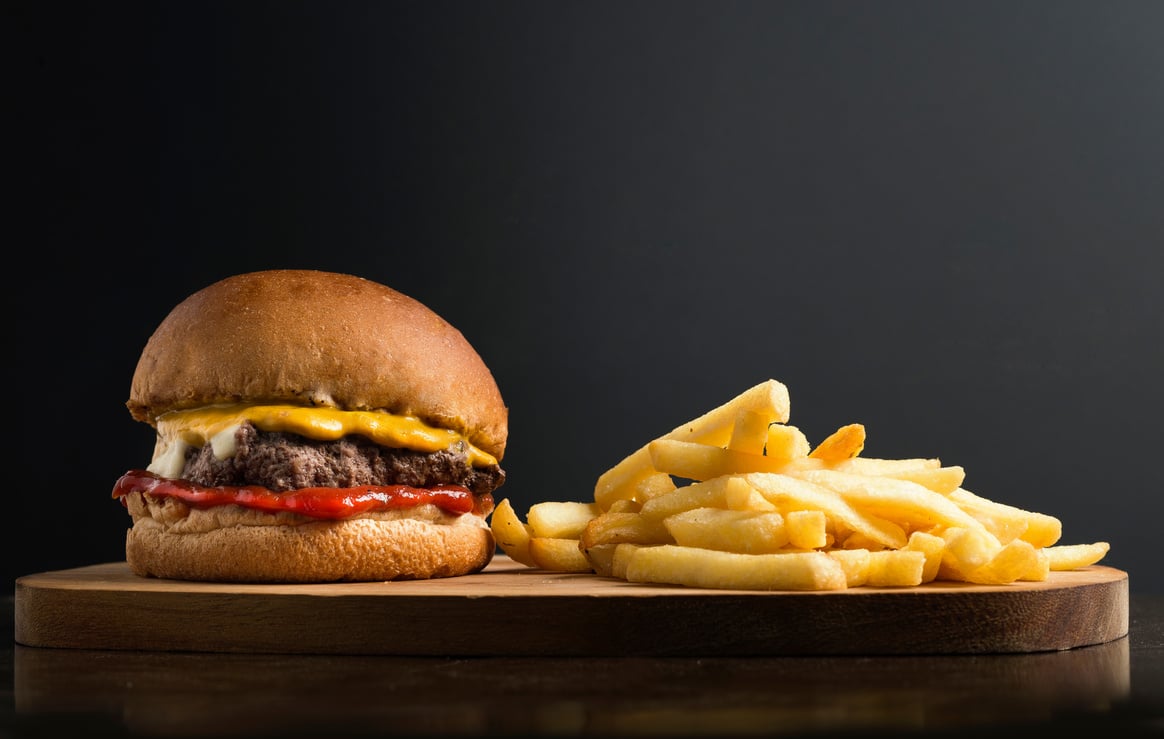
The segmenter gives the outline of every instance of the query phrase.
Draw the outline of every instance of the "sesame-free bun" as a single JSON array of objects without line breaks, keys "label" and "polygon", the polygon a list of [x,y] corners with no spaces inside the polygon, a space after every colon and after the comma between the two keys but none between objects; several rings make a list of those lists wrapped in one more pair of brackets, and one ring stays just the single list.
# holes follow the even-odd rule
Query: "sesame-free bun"
[{"label": "sesame-free bun", "polygon": [[448,577],[478,572],[492,560],[496,545],[484,516],[472,512],[452,520],[428,509],[429,516],[405,514],[337,520],[314,520],[288,513],[271,514],[228,505],[209,509],[194,509],[175,499],[151,500],[132,492],[126,502],[135,522],[126,536],[126,558],[132,572],[141,576],[194,581],[276,583],[314,583],[348,581],[378,581]]},{"label": "sesame-free bun", "polygon": [[420,302],[384,285],[352,275],[312,270],[268,270],[230,276],[192,294],[171,310],[149,339],[135,370],[127,406],[135,419],[154,425],[158,416],[166,412],[222,403],[294,403],[351,410],[378,410],[418,417],[432,425],[457,431],[501,461],[506,446],[508,413],[491,372],[461,332]]}]

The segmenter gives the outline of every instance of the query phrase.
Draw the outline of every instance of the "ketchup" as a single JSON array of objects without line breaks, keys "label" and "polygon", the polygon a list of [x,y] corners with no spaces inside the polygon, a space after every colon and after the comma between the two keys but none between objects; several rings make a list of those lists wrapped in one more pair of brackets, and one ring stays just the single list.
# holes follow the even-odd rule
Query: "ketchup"
[{"label": "ketchup", "polygon": [[113,489],[113,497],[122,499],[132,491],[160,497],[176,497],[194,507],[207,508],[219,505],[233,504],[270,513],[291,512],[320,519],[341,519],[365,512],[410,508],[430,502],[448,513],[462,514],[477,510],[491,502],[491,495],[474,496],[472,492],[462,486],[448,485],[421,488],[404,485],[368,485],[346,488],[314,487],[279,493],[258,485],[204,487],[188,481],[166,479],[144,470],[130,470],[118,480]]}]

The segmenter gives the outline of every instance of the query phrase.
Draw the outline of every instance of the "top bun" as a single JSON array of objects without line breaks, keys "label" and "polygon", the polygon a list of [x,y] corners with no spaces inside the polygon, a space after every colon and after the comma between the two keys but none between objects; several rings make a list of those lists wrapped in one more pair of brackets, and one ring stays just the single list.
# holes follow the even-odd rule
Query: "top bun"
[{"label": "top bun", "polygon": [[420,302],[383,285],[356,276],[312,270],[269,270],[231,276],[194,293],[175,307],[152,334],[136,366],[127,407],[134,418],[152,425],[165,412],[222,403],[292,403],[352,410],[378,410],[419,417],[431,425],[460,432],[475,445],[501,460],[506,446],[508,413],[490,370],[460,332]]}]

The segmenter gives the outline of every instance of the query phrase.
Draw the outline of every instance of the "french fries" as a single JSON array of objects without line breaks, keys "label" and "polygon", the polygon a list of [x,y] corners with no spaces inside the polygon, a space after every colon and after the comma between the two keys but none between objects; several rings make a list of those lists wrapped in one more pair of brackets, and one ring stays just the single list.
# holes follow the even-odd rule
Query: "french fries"
[{"label": "french fries", "polygon": [[531,507],[527,514],[528,523],[522,522],[508,499],[503,499],[495,507],[489,522],[496,543],[513,560],[530,567],[566,572],[592,572],[595,566],[579,548],[579,538],[599,511],[593,503],[570,502],[541,502]]},{"label": "french fries", "polygon": [[863,457],[867,432],[862,424],[846,424],[812,448],[802,431],[789,423],[787,388],[770,379],[751,388],[713,410],[649,442],[599,477],[592,502],[542,502],[530,507],[524,523],[506,498],[498,504],[490,520],[497,543],[513,560],[531,567],[568,572],[587,572],[628,581],[697,587],[760,590],[836,590],[859,587],[909,588],[940,580],[990,586],[1047,579],[1052,572],[1088,567],[1101,561],[1111,548],[1108,542],[1061,545],[1062,524],[1056,517],[989,500],[964,488],[965,470],[932,457],[893,459]]}]

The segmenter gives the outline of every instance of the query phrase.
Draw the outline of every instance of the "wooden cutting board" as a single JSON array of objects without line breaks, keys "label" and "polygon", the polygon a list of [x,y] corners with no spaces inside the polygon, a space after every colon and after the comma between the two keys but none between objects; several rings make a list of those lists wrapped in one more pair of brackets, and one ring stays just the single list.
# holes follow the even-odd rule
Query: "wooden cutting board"
[{"label": "wooden cutting board", "polygon": [[754,592],[634,584],[587,574],[572,574],[530,569],[499,555],[484,572],[470,576],[422,581],[283,585],[197,583],[136,577],[123,561],[30,575],[15,581],[15,641],[26,646],[123,650],[431,656],[696,656],[897,655],[1015,653],[1061,650],[1113,641],[1128,634],[1128,575],[1120,570],[1099,566],[1052,574],[1047,581],[996,586],[938,583],[908,589],[862,588],[829,592]]}]

